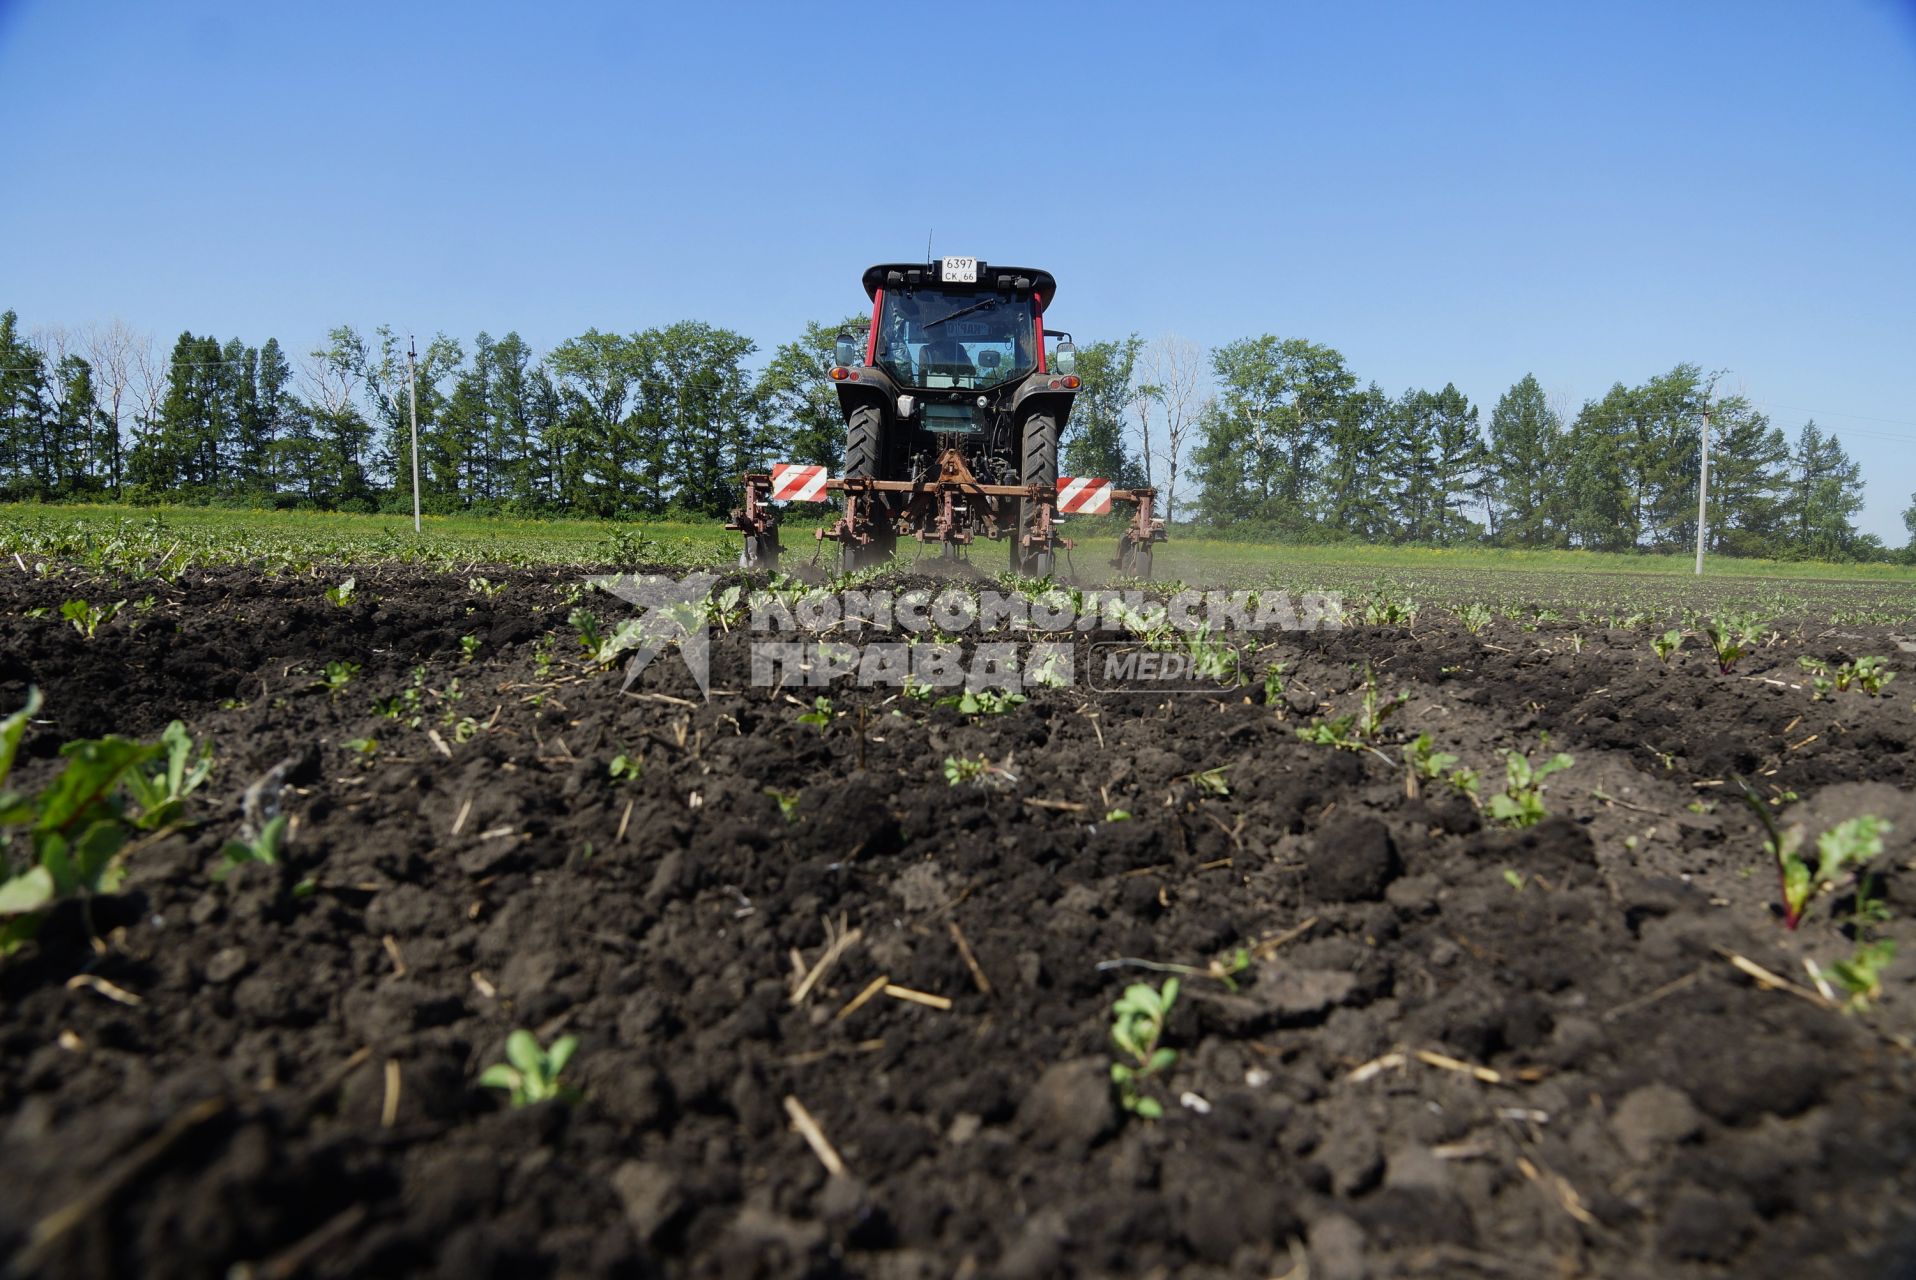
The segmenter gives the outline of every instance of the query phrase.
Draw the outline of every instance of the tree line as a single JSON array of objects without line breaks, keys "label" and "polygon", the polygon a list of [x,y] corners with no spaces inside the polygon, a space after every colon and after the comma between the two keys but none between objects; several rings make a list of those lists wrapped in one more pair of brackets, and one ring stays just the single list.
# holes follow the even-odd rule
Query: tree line
[{"label": "tree line", "polygon": [[[835,334],[867,322],[814,323],[752,368],[758,345],[733,331],[690,320],[624,335],[590,330],[538,355],[517,333],[425,342],[409,377],[407,344],[391,328],[336,327],[316,349],[294,359],[278,344],[182,333],[164,358],[126,326],[24,333],[14,312],[0,313],[0,498],[221,502],[368,511],[409,506],[412,414],[417,409],[421,490],[427,510],[631,517],[723,513],[736,501],[737,476],[780,459],[838,466],[844,435],[828,370]],[[1265,334],[1205,351],[1186,339],[1130,337],[1081,345],[1076,359],[1084,383],[1065,443],[1065,471],[1160,488],[1168,515],[1198,525],[1289,538],[1661,551],[1694,544],[1701,423],[1708,412],[1711,458],[1709,542],[1718,554],[1868,558],[1885,554],[1880,540],[1855,531],[1862,474],[1835,436],[1808,421],[1791,441],[1744,397],[1716,394],[1715,381],[1691,363],[1567,410],[1528,375],[1502,395],[1487,419],[1453,385],[1388,394],[1374,381],[1362,385],[1334,348]]]},{"label": "tree line", "polygon": [[[1744,396],[1718,393],[1715,377],[1686,362],[1635,386],[1619,383],[1573,410],[1553,403],[1535,376],[1526,374],[1500,397],[1487,418],[1454,385],[1389,394],[1373,381],[1362,384],[1339,351],[1307,340],[1266,335],[1231,342],[1208,353],[1209,392],[1200,398],[1172,373],[1189,366],[1195,349],[1177,338],[1146,345],[1136,335],[1080,349],[1085,384],[1066,451],[1067,470],[1161,485],[1183,519],[1215,528],[1294,539],[1663,552],[1695,546],[1704,422],[1710,435],[1707,545],[1716,555],[1882,559],[1888,548],[1852,523],[1863,504],[1862,467],[1812,419],[1790,439]],[[1194,494],[1178,489],[1179,444],[1186,435]],[[1904,514],[1916,555],[1916,500]]]}]

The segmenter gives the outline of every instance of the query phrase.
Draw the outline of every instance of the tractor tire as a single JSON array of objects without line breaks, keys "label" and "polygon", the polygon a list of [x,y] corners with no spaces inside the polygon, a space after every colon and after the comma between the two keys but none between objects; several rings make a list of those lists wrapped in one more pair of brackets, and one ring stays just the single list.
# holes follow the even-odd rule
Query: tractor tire
[{"label": "tractor tire", "polygon": [[[1058,475],[1059,425],[1055,415],[1041,412],[1032,415],[1025,421],[1022,439],[1021,484],[1038,486],[1048,492],[1055,492]],[[1010,566],[1013,573],[1032,578],[1049,578],[1055,570],[1055,551],[1048,549],[1028,553],[1020,539],[1037,516],[1040,504],[1028,498],[1016,498],[1017,518],[1011,539]]]},{"label": "tractor tire", "polygon": [[[844,476],[884,479],[884,440],[882,411],[877,406],[863,405],[854,409],[849,416]],[[888,526],[868,545],[845,542],[840,549],[841,572],[849,573],[891,559],[895,549],[895,536]],[[875,497],[873,501],[883,503],[883,497]]]},{"label": "tractor tire", "polygon": [[1151,580],[1153,567],[1153,548],[1151,542],[1136,543],[1126,534],[1120,540],[1117,568],[1121,576],[1146,580]]}]

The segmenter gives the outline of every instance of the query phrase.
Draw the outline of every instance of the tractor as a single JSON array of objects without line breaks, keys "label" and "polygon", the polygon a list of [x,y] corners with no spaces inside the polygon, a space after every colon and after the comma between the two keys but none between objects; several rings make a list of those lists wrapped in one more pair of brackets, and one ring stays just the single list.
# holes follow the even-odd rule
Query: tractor
[{"label": "tractor", "polygon": [[1115,501],[1136,507],[1113,562],[1123,575],[1150,577],[1153,545],[1165,538],[1162,520],[1154,518],[1155,489],[1117,489],[1108,479],[1059,476],[1060,439],[1080,386],[1070,334],[1045,328],[1044,311],[1055,295],[1056,283],[1048,271],[994,265],[969,257],[945,257],[933,263],[877,264],[862,274],[873,311],[864,339],[841,331],[829,373],[847,428],[843,475],[832,479],[823,466],[789,463],[744,476],[744,502],[726,526],[744,534],[741,567],[771,567],[780,553],[779,526],[785,503],[843,500],[837,520],[814,531],[814,538],[838,542],[840,570],[850,572],[891,559],[901,536],[939,545],[942,557],[957,558],[979,536],[1007,541],[1012,572],[1041,579],[1054,574],[1056,550],[1075,545],[1058,534],[1059,516],[1109,514]]}]

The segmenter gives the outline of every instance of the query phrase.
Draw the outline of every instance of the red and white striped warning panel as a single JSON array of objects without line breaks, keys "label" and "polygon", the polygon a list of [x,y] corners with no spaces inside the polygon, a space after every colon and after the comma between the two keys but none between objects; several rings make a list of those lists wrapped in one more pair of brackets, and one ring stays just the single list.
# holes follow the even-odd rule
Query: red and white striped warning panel
[{"label": "red and white striped warning panel", "polygon": [[1057,481],[1057,506],[1060,514],[1108,514],[1111,510],[1113,486],[1109,480],[1100,478],[1061,477]]},{"label": "red and white striped warning panel", "polygon": [[814,502],[824,500],[827,472],[824,466],[780,463],[773,465],[771,473],[771,495],[772,500]]}]

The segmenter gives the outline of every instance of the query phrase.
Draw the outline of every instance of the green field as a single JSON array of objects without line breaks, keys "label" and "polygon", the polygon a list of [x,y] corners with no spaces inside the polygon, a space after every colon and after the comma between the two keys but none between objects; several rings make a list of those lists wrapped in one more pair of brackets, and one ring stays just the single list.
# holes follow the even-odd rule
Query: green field
[{"label": "green field", "polygon": [[[1519,551],[1342,545],[1304,546],[1201,538],[1174,531],[1171,541],[1158,549],[1157,578],[1194,585],[1332,590],[1450,607],[1478,601],[1511,616],[1546,611],[1597,619],[1737,608],[1832,622],[1900,622],[1916,617],[1916,570],[1904,566],[1714,559],[1697,580],[1690,556],[1626,556],[1574,551]],[[428,516],[419,535],[405,516],[105,505],[0,504],[0,556],[29,568],[51,559],[105,570],[150,569],[171,572],[194,564],[246,562],[277,570],[373,561],[420,561],[456,570],[475,565],[633,564],[732,565],[738,540],[715,520],[710,524]],[[1091,583],[1108,581],[1117,525],[1100,522],[1070,529],[1079,545],[1060,561],[1060,576]],[[788,567],[813,562],[814,545],[803,524],[787,525]],[[1000,544],[980,544],[972,559],[986,573],[998,574],[1006,559]],[[831,566],[829,546],[815,563]]]}]

